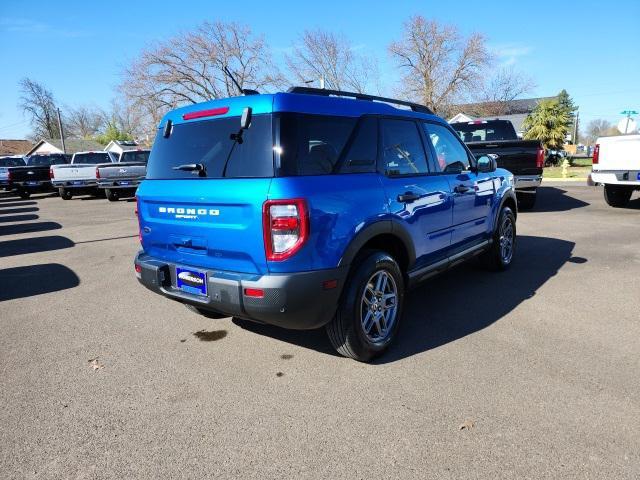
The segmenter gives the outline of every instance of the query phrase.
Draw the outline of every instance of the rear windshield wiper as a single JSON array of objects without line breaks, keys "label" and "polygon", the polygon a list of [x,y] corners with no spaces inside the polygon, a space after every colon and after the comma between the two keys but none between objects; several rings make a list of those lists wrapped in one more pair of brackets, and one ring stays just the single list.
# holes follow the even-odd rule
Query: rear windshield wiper
[{"label": "rear windshield wiper", "polygon": [[173,167],[172,166],[173,170],[190,171],[190,172],[197,171],[201,177],[205,177],[206,175],[206,170],[204,164],[198,163],[196,164],[184,164]]}]

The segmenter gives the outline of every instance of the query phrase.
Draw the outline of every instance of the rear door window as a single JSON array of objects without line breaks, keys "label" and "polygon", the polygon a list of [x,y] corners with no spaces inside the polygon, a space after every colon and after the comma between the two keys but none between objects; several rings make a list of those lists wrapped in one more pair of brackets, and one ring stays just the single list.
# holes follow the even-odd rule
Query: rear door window
[{"label": "rear door window", "polygon": [[279,175],[284,176],[307,175],[323,175],[335,173],[337,162],[357,122],[357,118],[291,113],[284,113],[279,115],[280,144],[280,166]]},{"label": "rear door window", "polygon": [[[188,179],[221,178],[227,158],[229,159],[225,177],[273,177],[273,137],[271,123],[271,115],[254,115],[249,128],[243,131],[241,143],[234,143],[230,135],[238,133],[240,125],[240,117],[229,117],[174,125],[168,138],[164,137],[162,128],[159,130],[149,157],[146,179]],[[199,164],[204,167],[205,174],[201,175],[197,170],[185,170],[177,167]]]},{"label": "rear door window", "polygon": [[411,120],[397,119],[381,119],[382,150],[381,154],[382,166],[387,176],[395,176],[418,175],[428,173],[427,162],[424,149],[418,128],[415,122]]},{"label": "rear door window", "polygon": [[340,169],[340,173],[367,173],[374,172],[376,168],[376,164],[378,144],[378,122],[376,117],[363,117],[359,122],[352,139],[346,148]]}]

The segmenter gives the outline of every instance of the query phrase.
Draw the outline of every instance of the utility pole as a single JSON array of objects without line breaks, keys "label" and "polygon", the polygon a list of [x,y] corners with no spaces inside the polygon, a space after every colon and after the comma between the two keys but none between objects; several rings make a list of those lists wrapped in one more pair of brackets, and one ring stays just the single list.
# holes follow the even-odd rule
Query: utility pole
[{"label": "utility pole", "polygon": [[321,76],[319,80],[320,86],[321,89],[325,89],[325,81],[324,76]]},{"label": "utility pole", "polygon": [[579,112],[577,109],[576,114],[574,120],[574,127],[573,138],[572,138],[574,146],[575,145],[577,145],[578,128],[579,116]]},{"label": "utility pole", "polygon": [[62,145],[63,153],[66,154],[66,149],[64,135],[61,118],[60,110],[58,107],[57,112],[57,117],[59,129],[61,140]]},{"label": "utility pole", "polygon": [[637,115],[638,113],[637,111],[633,110],[626,110],[621,112],[622,115],[626,115],[626,122],[624,131],[624,135],[628,133],[629,125],[631,118],[632,115]]}]

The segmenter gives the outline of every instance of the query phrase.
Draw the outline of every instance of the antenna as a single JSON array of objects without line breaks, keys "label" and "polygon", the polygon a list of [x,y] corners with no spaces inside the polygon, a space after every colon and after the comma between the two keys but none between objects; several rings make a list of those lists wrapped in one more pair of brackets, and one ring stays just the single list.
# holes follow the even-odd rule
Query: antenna
[{"label": "antenna", "polygon": [[259,94],[259,92],[255,90],[251,89],[244,89],[242,88],[226,65],[223,68],[224,73],[232,80],[234,84],[240,92],[244,95],[252,95]]}]

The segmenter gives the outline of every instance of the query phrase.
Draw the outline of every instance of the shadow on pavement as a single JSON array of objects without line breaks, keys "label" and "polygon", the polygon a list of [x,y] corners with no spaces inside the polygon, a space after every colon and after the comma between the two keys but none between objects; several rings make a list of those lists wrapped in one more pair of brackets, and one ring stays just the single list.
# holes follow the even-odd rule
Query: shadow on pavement
[{"label": "shadow on pavement", "polygon": [[8,225],[0,226],[0,236],[17,234],[39,232],[61,229],[63,226],[56,222],[41,222],[21,224]]},{"label": "shadow on pavement", "polygon": [[565,211],[585,207],[591,204],[567,195],[567,190],[555,187],[548,187],[542,186],[538,188],[536,204],[532,211],[535,212],[554,212]]},{"label": "shadow on pavement", "polygon": [[73,271],[64,265],[52,263],[53,264],[42,264],[4,269],[0,270],[0,301],[23,298],[73,288],[80,284],[80,279]]},{"label": "shadow on pavement", "polygon": [[5,257],[17,255],[35,253],[58,250],[68,248],[75,247],[74,241],[62,236],[49,236],[43,237],[30,238],[0,242],[0,257]]},{"label": "shadow on pavement", "polygon": [[[530,236],[518,236],[516,257],[510,269],[505,272],[490,272],[468,263],[427,281],[406,295],[404,314],[398,337],[388,352],[373,363],[380,364],[390,363],[452,342],[483,329],[501,319],[524,301],[534,296],[539,288],[559,271],[566,262],[582,264],[588,260],[581,257],[572,257],[574,242],[551,238]],[[308,331],[285,330],[274,326],[258,324],[234,318],[234,323],[253,332],[324,353],[336,355],[323,329]]]},{"label": "shadow on pavement", "polygon": [[0,223],[4,223],[19,222],[36,220],[40,217],[35,214],[16,215],[4,216],[1,214],[4,212],[0,212]]},{"label": "shadow on pavement", "polygon": [[630,209],[640,210],[640,197],[633,199],[623,208]]},{"label": "shadow on pavement", "polygon": [[[2,212],[4,208],[10,208],[24,206],[33,205],[37,205],[37,202],[33,201],[22,201],[18,199],[15,199],[15,201],[10,201],[10,203],[0,203],[0,212]],[[1,199],[0,202],[2,202]]]},{"label": "shadow on pavement", "polygon": [[18,214],[22,214],[27,213],[39,211],[39,207],[27,207],[23,208],[14,208],[6,209],[0,208],[0,215]]}]

